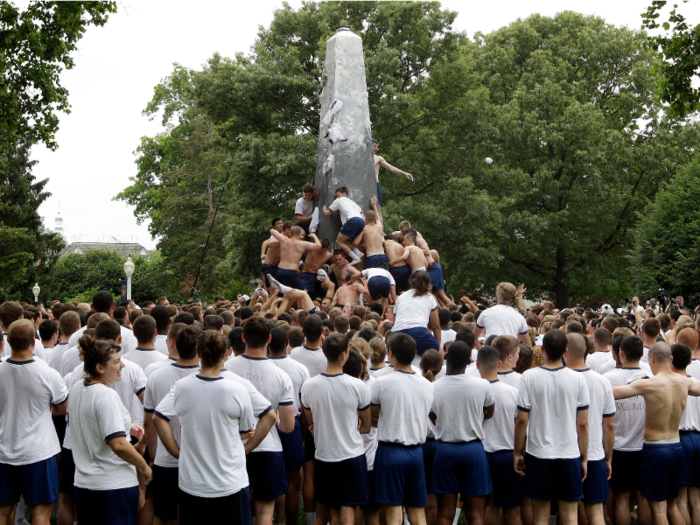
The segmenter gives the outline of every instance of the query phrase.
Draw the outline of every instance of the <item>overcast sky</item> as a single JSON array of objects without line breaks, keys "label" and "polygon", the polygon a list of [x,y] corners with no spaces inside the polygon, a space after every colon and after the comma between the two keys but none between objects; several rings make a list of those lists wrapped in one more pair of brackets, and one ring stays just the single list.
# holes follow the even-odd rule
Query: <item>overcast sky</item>
[{"label": "overcast sky", "polygon": [[[39,208],[46,226],[52,230],[59,206],[69,242],[75,234],[104,234],[138,236],[138,241],[151,250],[157,243],[151,239],[146,224],[137,225],[132,208],[121,202],[112,202],[113,197],[130,184],[128,178],[136,173],[134,152],[142,136],[153,135],[162,130],[159,121],[150,121],[140,114],[152,97],[154,86],[172,71],[174,61],[190,68],[199,68],[215,51],[230,58],[237,52],[247,53],[252,46],[259,26],[269,26],[275,10],[283,6],[281,1],[258,0],[254,2],[157,0],[125,0],[103,28],[90,27],[80,42],[74,69],[62,73],[61,82],[68,90],[72,113],[60,116],[60,128],[56,137],[59,147],[55,152],[36,146],[32,157],[40,163],[33,169],[38,180],[49,178],[47,189],[53,195]],[[447,0],[442,2],[443,7],[459,12],[454,29],[466,31],[470,37],[477,31],[486,33],[534,13],[551,16],[565,9],[601,16],[610,23],[636,28],[641,26],[641,15],[651,0],[588,0],[470,1]],[[700,14],[700,6],[697,2],[683,5],[682,11],[692,24]],[[298,8],[302,2],[292,1],[291,6]]]}]

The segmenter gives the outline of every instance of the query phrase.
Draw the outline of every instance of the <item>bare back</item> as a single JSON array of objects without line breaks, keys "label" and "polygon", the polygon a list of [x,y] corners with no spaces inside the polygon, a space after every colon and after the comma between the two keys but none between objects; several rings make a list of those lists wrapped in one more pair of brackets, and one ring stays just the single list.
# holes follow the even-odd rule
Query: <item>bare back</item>
[{"label": "bare back", "polygon": [[420,268],[427,268],[427,261],[422,249],[414,245],[405,247],[405,250],[409,251],[407,262],[410,267],[412,272]]},{"label": "bare back", "polygon": [[275,240],[270,240],[267,246],[267,250],[265,258],[264,263],[273,266],[279,266],[281,256],[280,251],[280,245],[279,241]]},{"label": "bare back", "polygon": [[[395,241],[391,240],[384,241],[384,249],[389,260],[390,261],[394,260],[402,256],[404,251],[404,247],[400,244]],[[392,267],[398,267],[403,266],[406,264],[403,260],[392,265]]]},{"label": "bare back", "polygon": [[294,270],[294,271],[298,270],[300,261],[304,251],[308,249],[309,253],[320,248],[320,245],[315,245],[297,238],[291,238],[284,242],[284,246],[281,247],[281,252],[280,261],[278,266],[283,269]]},{"label": "bare back", "polygon": [[327,250],[317,250],[315,251],[309,251],[306,256],[305,263],[303,269],[304,272],[315,273],[325,264],[333,257],[333,254]]},{"label": "bare back", "polygon": [[383,243],[384,241],[384,236],[383,225],[381,221],[370,224],[366,224],[363,233],[363,238],[365,245],[367,255],[372,255],[384,253]]},{"label": "bare back", "polygon": [[679,437],[679,425],[686,406],[688,393],[692,380],[688,377],[672,373],[660,373],[651,378],[637,380],[644,382],[644,388],[642,392],[646,406],[645,441],[653,441],[675,439]]},{"label": "bare back", "polygon": [[359,291],[357,286],[353,283],[354,284],[346,284],[338,288],[336,296],[336,304],[359,303]]}]

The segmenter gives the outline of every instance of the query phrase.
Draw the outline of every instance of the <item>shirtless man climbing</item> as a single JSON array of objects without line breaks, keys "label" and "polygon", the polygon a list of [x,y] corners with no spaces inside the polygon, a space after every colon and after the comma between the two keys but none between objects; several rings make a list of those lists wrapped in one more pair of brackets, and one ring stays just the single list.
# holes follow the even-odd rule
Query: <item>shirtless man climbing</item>
[{"label": "shirtless man climbing", "polygon": [[353,243],[356,247],[363,241],[365,245],[366,263],[366,269],[377,267],[379,263],[384,262],[388,265],[389,261],[384,251],[383,243],[384,241],[384,232],[382,219],[377,208],[377,197],[375,196],[371,202],[373,210],[368,211],[365,215],[365,227]]},{"label": "shirtless man climbing", "polygon": [[[269,294],[272,295],[272,283],[268,280],[268,276],[276,277],[281,256],[280,247],[280,243],[273,235],[264,243],[263,250],[264,254],[262,266],[262,272],[265,286]],[[293,225],[289,220],[281,224],[281,219],[277,219],[273,223],[274,230],[286,237],[290,237],[290,230]]]},{"label": "shirtless man climbing", "polygon": [[320,269],[333,258],[333,254],[329,250],[330,242],[326,237],[321,240],[321,249],[308,251],[305,259],[301,277],[302,287],[308,292],[310,296],[315,297],[316,282],[321,281],[321,286],[325,292],[325,296],[328,300],[328,305],[331,306],[331,300],[335,291],[335,285],[328,277],[327,273]]},{"label": "shirtless man climbing", "polygon": [[663,342],[657,342],[649,349],[649,361],[654,377],[647,379],[639,379],[627,385],[612,386],[615,399],[622,399],[640,395],[645,399],[646,411],[644,443],[642,450],[642,495],[649,500],[654,525],[685,525],[685,521],[679,509],[677,500],[680,490],[680,480],[685,467],[683,449],[680,442],[679,425],[687,403],[687,395],[700,396],[700,382],[695,382],[689,377],[674,373],[671,368],[672,356],[670,345]]},{"label": "shirtless man climbing", "polygon": [[367,303],[371,301],[369,294],[362,280],[358,281],[348,282],[339,287],[334,297],[333,304],[337,306],[343,306],[349,304],[360,304],[360,295],[362,295]]},{"label": "shirtless man climbing", "polygon": [[345,254],[341,249],[336,249],[333,255],[333,263],[330,267],[330,270],[334,275],[336,279],[338,287],[340,287],[348,281],[352,275],[360,273],[354,266],[349,265]]},{"label": "shirtless man climbing", "polygon": [[402,256],[404,252],[404,248],[402,244],[398,242],[398,238],[393,234],[389,234],[384,237],[384,249],[387,257],[391,262],[389,270],[395,280],[398,292],[405,291],[411,288],[409,281],[411,273],[410,266],[408,266]]},{"label": "shirtless man climbing", "polygon": [[280,243],[280,261],[274,278],[282,284],[295,289],[303,289],[298,272],[300,260],[305,250],[311,252],[322,249],[321,243],[314,233],[310,235],[314,242],[309,242],[302,240],[303,229],[298,226],[293,226],[290,230],[290,237],[288,238],[282,234],[273,229],[270,230],[271,235]]},{"label": "shirtless man climbing", "polygon": [[412,181],[414,180],[412,175],[397,168],[391,165],[382,157],[377,155],[379,145],[377,140],[373,140],[374,165],[377,189],[378,203],[381,207],[382,201],[382,194],[381,185],[379,181],[379,172],[381,166],[394,173],[402,175]]},{"label": "shirtless man climbing", "polygon": [[427,262],[426,269],[431,279],[432,288],[432,292],[436,297],[442,308],[453,303],[446,295],[444,291],[445,284],[443,272],[439,262],[439,257],[436,250],[431,250],[425,238],[416,230],[411,225],[407,220],[400,223],[400,230],[404,235],[408,232],[412,232],[416,234],[416,239],[415,243],[419,248],[423,250]]},{"label": "shirtless man climbing", "polygon": [[[400,258],[402,260],[406,262],[410,268],[412,273],[416,271],[426,271],[427,263],[426,257],[423,250],[416,246],[416,233],[406,233],[403,238],[404,251]],[[393,266],[396,260],[390,261],[390,266]]]}]

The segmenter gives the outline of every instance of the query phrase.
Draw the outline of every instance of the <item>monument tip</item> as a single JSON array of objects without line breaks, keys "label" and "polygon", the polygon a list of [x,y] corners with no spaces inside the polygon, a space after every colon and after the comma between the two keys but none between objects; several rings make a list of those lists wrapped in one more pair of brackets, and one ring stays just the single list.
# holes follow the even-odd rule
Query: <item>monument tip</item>
[{"label": "monument tip", "polygon": [[350,28],[347,26],[338,26],[336,30],[336,32],[339,32],[350,31]]}]

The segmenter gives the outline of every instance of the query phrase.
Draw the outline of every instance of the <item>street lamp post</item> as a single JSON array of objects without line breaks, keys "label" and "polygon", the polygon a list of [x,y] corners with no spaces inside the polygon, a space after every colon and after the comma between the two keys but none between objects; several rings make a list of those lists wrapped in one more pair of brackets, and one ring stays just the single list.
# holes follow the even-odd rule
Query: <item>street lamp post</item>
[{"label": "street lamp post", "polygon": [[124,264],[123,268],[125,273],[127,277],[127,300],[131,300],[131,278],[135,271],[135,265],[132,260],[130,256],[129,256]]},{"label": "street lamp post", "polygon": [[39,283],[35,283],[34,287],[32,289],[34,296],[35,303],[38,302],[38,297],[40,293],[41,289],[38,284]]}]

